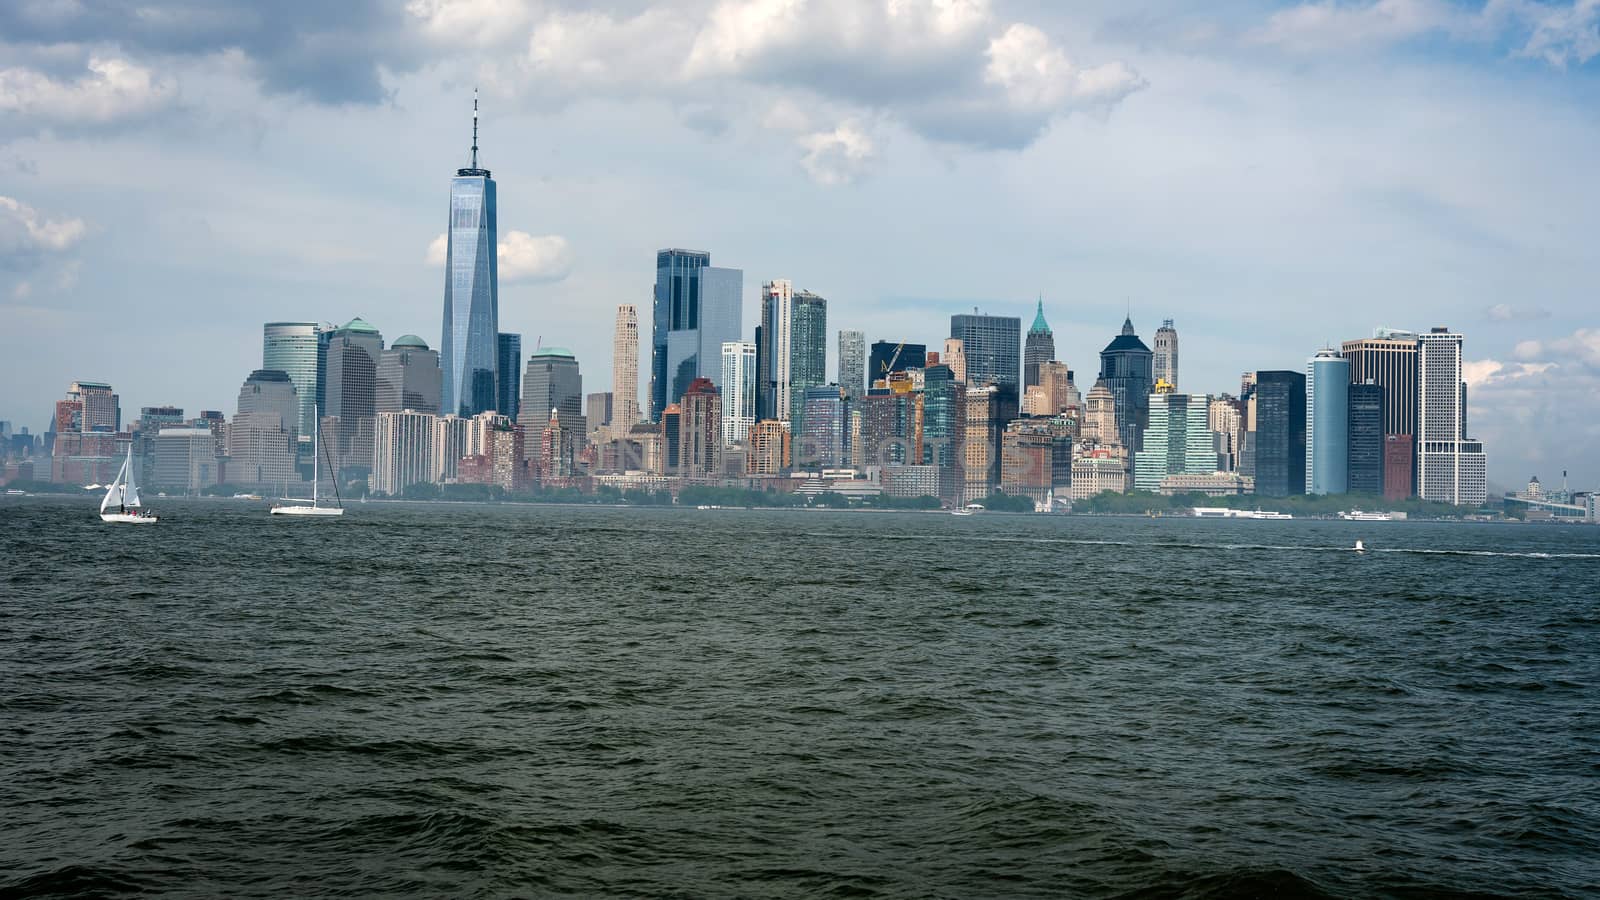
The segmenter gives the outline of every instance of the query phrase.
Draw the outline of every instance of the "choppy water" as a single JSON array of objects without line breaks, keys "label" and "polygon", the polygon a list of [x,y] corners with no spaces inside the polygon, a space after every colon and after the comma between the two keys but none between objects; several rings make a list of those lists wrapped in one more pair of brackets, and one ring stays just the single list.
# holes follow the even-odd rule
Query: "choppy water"
[{"label": "choppy water", "polygon": [[[1600,879],[1600,529],[1391,523],[1243,522],[784,512],[359,505],[342,521],[271,520],[257,504],[167,501],[154,529],[101,526],[89,501],[6,500],[0,511],[0,895],[811,897],[1596,895]],[[1379,552],[1344,552],[1359,536]]]}]

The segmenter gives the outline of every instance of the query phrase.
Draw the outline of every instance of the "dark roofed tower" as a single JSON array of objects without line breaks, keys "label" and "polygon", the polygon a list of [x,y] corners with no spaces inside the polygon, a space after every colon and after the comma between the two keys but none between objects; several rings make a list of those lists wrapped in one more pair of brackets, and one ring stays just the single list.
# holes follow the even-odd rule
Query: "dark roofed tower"
[{"label": "dark roofed tower", "polygon": [[1119,442],[1131,453],[1141,449],[1143,432],[1148,423],[1149,397],[1153,387],[1153,353],[1137,336],[1130,318],[1126,318],[1120,334],[1102,350],[1100,379],[1113,395]]},{"label": "dark roofed tower", "polygon": [[1040,366],[1055,359],[1055,349],[1053,334],[1044,317],[1041,297],[1038,302],[1035,319],[1025,335],[1023,366],[1024,389],[1040,384]]}]

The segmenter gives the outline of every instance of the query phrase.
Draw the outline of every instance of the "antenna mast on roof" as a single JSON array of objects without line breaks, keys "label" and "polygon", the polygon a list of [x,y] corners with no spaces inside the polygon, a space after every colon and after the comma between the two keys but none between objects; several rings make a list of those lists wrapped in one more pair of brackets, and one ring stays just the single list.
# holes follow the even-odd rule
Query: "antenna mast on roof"
[{"label": "antenna mast on roof", "polygon": [[479,111],[478,90],[475,86],[474,91],[473,120],[473,131],[471,151],[471,168],[475,169],[478,168],[478,127]]}]

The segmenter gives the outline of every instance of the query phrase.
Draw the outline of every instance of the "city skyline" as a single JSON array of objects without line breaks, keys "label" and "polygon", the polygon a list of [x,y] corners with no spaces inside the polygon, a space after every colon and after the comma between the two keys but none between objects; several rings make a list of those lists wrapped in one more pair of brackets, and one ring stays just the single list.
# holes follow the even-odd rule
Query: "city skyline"
[{"label": "city skyline", "polygon": [[[1317,347],[1367,337],[1380,325],[1422,332],[1443,323],[1464,334],[1469,421],[1490,450],[1491,478],[1502,487],[1563,469],[1595,482],[1596,375],[1600,345],[1591,307],[1596,264],[1578,237],[1595,231],[1596,188],[1563,161],[1518,167],[1543,152],[1513,136],[1468,149],[1432,117],[1402,125],[1360,103],[1383,95],[1477,117],[1485,135],[1526,134],[1529,104],[1545,113],[1543,145],[1592,146],[1596,126],[1572,114],[1593,102],[1595,69],[1588,57],[1529,54],[1530,24],[1506,23],[1492,40],[1459,48],[1471,61],[1443,60],[1423,46],[1429,27],[1372,47],[1286,38],[1293,6],[1216,12],[1222,34],[1277,34],[1276,52],[1190,45],[1191,59],[1174,58],[1175,36],[1146,34],[1144,49],[1108,11],[1058,14],[997,4],[970,27],[991,38],[1025,23],[1086,66],[1126,62],[1143,83],[1090,117],[1063,106],[1027,138],[950,140],[891,101],[854,98],[883,117],[833,128],[797,161],[784,144],[739,117],[767,117],[784,97],[761,94],[753,110],[710,108],[723,127],[689,122],[704,101],[620,98],[663,138],[649,161],[618,149],[615,117],[582,101],[530,103],[525,88],[499,83],[484,90],[500,195],[501,330],[571,348],[603,390],[616,303],[644,306],[648,280],[637,260],[666,246],[702,247],[744,272],[741,339],[749,340],[759,284],[780,277],[829,299],[826,372],[834,373],[837,330],[940,346],[946,317],[971,310],[1028,318],[1042,289],[1058,352],[1088,392],[1096,352],[1129,306],[1145,340],[1168,317],[1184,330],[1183,391],[1227,391],[1241,368],[1297,370]],[[324,85],[229,73],[206,85],[200,56],[166,58],[130,32],[120,44],[110,22],[110,49],[82,44],[76,52],[126,60],[150,77],[127,88],[159,100],[140,117],[93,118],[96,106],[47,100],[93,97],[109,83],[91,69],[18,58],[58,93],[5,107],[0,193],[5,229],[0,417],[40,431],[61,383],[87,377],[115,384],[131,406],[224,407],[259,351],[262,321],[369,321],[388,334],[419,334],[434,348],[443,268],[427,263],[450,170],[459,164],[470,78],[457,50],[434,49],[443,82],[407,68],[384,89],[389,105],[319,92]],[[1199,182],[1176,177],[1185,159],[1139,139],[1192,132],[1218,160],[1236,148],[1226,105],[1204,103],[1216,124],[1185,117],[1183,107],[1204,89],[1226,92],[1294,148],[1351,129],[1393,127],[1423,153],[1390,161],[1377,178],[1352,174],[1380,153],[1330,140],[1344,164],[1310,169],[1243,151],[1212,180],[1246,202],[1220,207]],[[275,127],[167,154],[179,134],[232,105],[268,109]],[[161,367],[115,352],[104,323],[130,303],[145,311],[117,334],[142,347],[183,347]],[[1319,125],[1249,79],[1278,72],[1332,114]],[[687,208],[648,182],[691,150],[716,164],[677,170],[697,199]],[[1331,226],[1268,227],[1296,210],[1273,194],[1332,203]],[[771,189],[787,206],[783,229],[758,221],[740,196]],[[989,262],[949,272],[918,263],[975,242]],[[1196,238],[1181,229],[1202,209],[1232,227],[1237,239]],[[1141,158],[1159,172],[1163,214],[1150,215],[1157,188],[1131,186]],[[932,215],[921,198],[937,182],[963,216]],[[859,225],[892,215],[906,235],[867,241]],[[858,132],[877,148],[860,172],[831,171],[848,162]],[[1363,63],[1338,92],[1315,78],[1351,58]],[[181,229],[193,252],[178,260],[150,248]],[[431,18],[403,13],[401,30],[443,40]],[[230,193],[192,188],[196,168],[234,185]],[[1052,190],[986,192],[1042,177]],[[114,157],[140,160],[140,189]]]}]

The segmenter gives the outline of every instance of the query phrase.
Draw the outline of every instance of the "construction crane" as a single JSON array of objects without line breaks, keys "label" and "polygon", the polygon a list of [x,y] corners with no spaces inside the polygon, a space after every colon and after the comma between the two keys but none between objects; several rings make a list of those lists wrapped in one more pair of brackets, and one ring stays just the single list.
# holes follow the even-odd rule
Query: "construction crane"
[{"label": "construction crane", "polygon": [[905,342],[901,341],[896,347],[890,359],[887,363],[880,363],[883,379],[887,389],[890,375],[895,370],[894,368],[905,346]]}]

